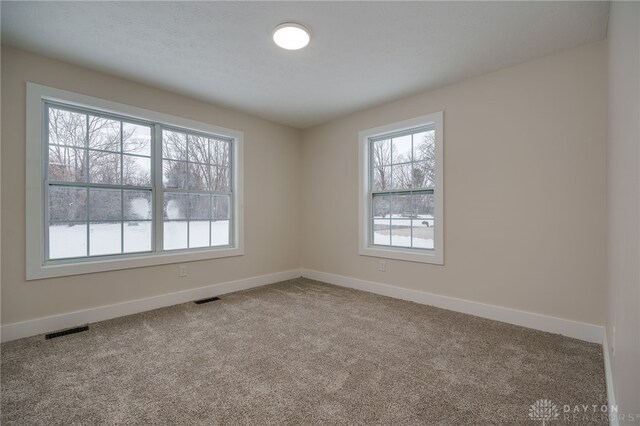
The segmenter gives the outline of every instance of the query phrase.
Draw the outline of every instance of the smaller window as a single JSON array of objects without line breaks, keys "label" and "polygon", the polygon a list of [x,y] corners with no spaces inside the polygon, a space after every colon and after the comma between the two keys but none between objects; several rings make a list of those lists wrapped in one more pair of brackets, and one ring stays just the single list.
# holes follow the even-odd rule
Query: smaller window
[{"label": "smaller window", "polygon": [[420,262],[443,264],[443,247],[442,140],[442,112],[429,115],[360,132],[360,254]]}]

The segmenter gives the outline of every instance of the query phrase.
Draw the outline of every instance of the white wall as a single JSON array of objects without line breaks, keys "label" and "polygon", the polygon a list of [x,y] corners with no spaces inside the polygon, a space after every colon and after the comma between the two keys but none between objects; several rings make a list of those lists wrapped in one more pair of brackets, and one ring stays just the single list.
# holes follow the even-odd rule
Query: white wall
[{"label": "white wall", "polygon": [[609,96],[608,144],[608,184],[607,188],[608,222],[607,226],[609,255],[607,282],[608,309],[606,321],[606,328],[614,381],[614,394],[621,414],[640,414],[640,190],[640,2],[612,2],[608,28]]},{"label": "white wall", "polygon": [[[304,268],[419,290],[600,325],[604,323],[603,305],[606,251],[605,166],[606,100],[606,43],[598,42],[360,112],[303,132],[301,234],[302,264]],[[377,258],[358,256],[358,131],[434,112],[444,110],[445,266],[388,260],[385,272],[377,272]]]},{"label": "white wall", "polygon": [[[2,45],[2,229],[2,269],[1,273],[2,325],[194,288],[200,286],[299,268],[298,230],[300,131],[178,95],[8,47]],[[188,278],[178,278],[178,265],[167,265],[34,281],[25,281],[25,101],[26,81],[33,82],[242,131],[245,136],[245,256],[188,263]]]}]

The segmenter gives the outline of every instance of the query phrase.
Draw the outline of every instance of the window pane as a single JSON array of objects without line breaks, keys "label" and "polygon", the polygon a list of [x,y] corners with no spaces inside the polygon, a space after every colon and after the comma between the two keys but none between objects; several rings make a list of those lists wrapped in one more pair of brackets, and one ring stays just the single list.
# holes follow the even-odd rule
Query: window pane
[{"label": "window pane", "polygon": [[209,166],[200,164],[189,164],[189,189],[196,190],[209,190]]},{"label": "window pane", "polygon": [[[193,219],[210,220],[210,194],[189,194],[189,218]],[[208,235],[208,228],[207,233]]]},{"label": "window pane", "polygon": [[410,247],[411,245],[411,227],[413,211],[412,199],[410,195],[396,195],[392,197],[391,214],[391,246]]},{"label": "window pane", "polygon": [[121,155],[117,154],[98,151],[89,151],[89,182],[93,183],[114,184],[120,184],[121,172]]},{"label": "window pane", "polygon": [[389,218],[391,207],[391,196],[384,195],[381,195],[373,197],[373,214],[374,218]]},{"label": "window pane", "polygon": [[89,115],[89,148],[100,150],[104,150],[120,152],[121,150],[120,121],[99,117]]},{"label": "window pane", "polygon": [[116,254],[121,253],[121,222],[101,222],[99,223],[90,223],[89,237],[90,239],[90,256],[101,255]]},{"label": "window pane", "polygon": [[187,189],[187,162],[181,162],[162,160],[163,166],[163,188]]},{"label": "window pane", "polygon": [[86,147],[87,116],[84,114],[72,112],[50,107],[49,110],[49,144],[67,145],[79,147]]},{"label": "window pane", "polygon": [[205,247],[209,246],[209,220],[205,221],[189,221],[189,247],[192,248],[201,247]]},{"label": "window pane", "polygon": [[128,222],[124,222],[124,252],[129,253],[136,252],[151,251],[152,231],[152,222],[148,221],[130,221]]},{"label": "window pane", "polygon": [[51,221],[78,221],[87,220],[87,191],[83,188],[79,188],[56,186],[49,186],[49,216]]},{"label": "window pane", "polygon": [[403,164],[393,165],[392,170],[393,174],[392,183],[392,189],[408,189],[412,188],[413,182],[413,172],[411,163]]},{"label": "window pane", "polygon": [[86,173],[86,165],[85,156],[86,150],[74,148],[67,146],[49,146],[48,173],[48,179],[52,181],[75,182],[86,182],[87,178]]},{"label": "window pane", "polygon": [[407,194],[408,195],[394,195],[391,200],[391,211],[393,219],[400,219],[409,218],[413,215],[414,209],[412,203],[412,199],[411,195]]},{"label": "window pane", "polygon": [[[423,225],[422,227],[418,226],[413,228],[412,246],[416,248],[434,249],[434,226],[428,227]],[[427,222],[426,220],[421,222]]]},{"label": "window pane", "polygon": [[123,158],[124,163],[123,176],[125,185],[146,186],[151,186],[151,159],[148,157],[143,157],[124,155]]},{"label": "window pane", "polygon": [[409,219],[392,219],[391,224],[391,245],[398,247],[411,247],[411,227]]},{"label": "window pane", "polygon": [[435,198],[434,194],[413,194],[412,197],[413,210],[417,218],[433,219],[433,215],[435,204]]},{"label": "window pane", "polygon": [[187,159],[187,141],[186,134],[166,130],[162,130],[162,148],[164,158],[186,161]]},{"label": "window pane", "polygon": [[393,138],[392,142],[393,164],[408,162],[412,161],[412,135],[407,135],[397,138]]},{"label": "window pane", "polygon": [[58,259],[87,256],[87,223],[58,223],[49,225],[49,259]]},{"label": "window pane", "polygon": [[419,162],[413,164],[413,177],[414,181],[413,184],[415,188],[433,188],[435,185],[435,169],[430,162]]},{"label": "window pane", "polygon": [[210,151],[211,164],[228,167],[230,164],[230,142],[226,141],[215,140],[211,140]]},{"label": "window pane", "polygon": [[383,245],[387,246],[391,244],[391,219],[373,219],[373,244]]},{"label": "window pane", "polygon": [[123,148],[125,153],[149,156],[151,155],[151,127],[147,126],[123,122]]},{"label": "window pane", "polygon": [[373,223],[373,243],[380,245],[390,245],[390,213],[392,196],[380,195],[378,196],[374,196],[372,201]]},{"label": "window pane", "polygon": [[435,222],[433,213],[435,204],[435,199],[433,194],[417,194],[412,196],[413,207],[415,215],[415,219],[412,221],[413,229],[413,236],[412,243],[413,247],[434,249],[434,238]]},{"label": "window pane", "polygon": [[391,166],[378,166],[373,169],[373,191],[382,191],[391,189]]},{"label": "window pane", "polygon": [[164,250],[181,249],[187,248],[187,221],[173,221],[169,222],[164,222]]},{"label": "window pane", "polygon": [[392,163],[391,146],[391,140],[382,140],[380,141],[373,142],[371,147],[372,163],[373,167],[376,168],[386,165],[390,165]]},{"label": "window pane", "polygon": [[435,131],[431,130],[431,131],[421,133],[417,133],[413,135],[413,145],[414,161],[425,161],[430,160],[435,163]]},{"label": "window pane", "polygon": [[90,188],[89,191],[90,208],[89,215],[89,219],[94,221],[103,220],[110,221],[117,220],[121,220],[121,213],[122,209],[121,200],[121,190],[117,189],[102,189]]},{"label": "window pane", "polygon": [[211,246],[225,246],[230,244],[229,237],[230,233],[229,232],[230,220],[221,220],[219,221],[211,221]]},{"label": "window pane", "polygon": [[164,193],[164,219],[171,220],[178,220],[187,218],[187,194],[183,193]]},{"label": "window pane", "polygon": [[124,220],[148,220],[152,219],[152,195],[151,191],[134,191],[124,190]]},{"label": "window pane", "polygon": [[209,159],[208,146],[209,146],[208,139],[205,137],[190,135],[188,135],[188,153],[189,161],[193,162],[202,163],[209,163]]},{"label": "window pane", "polygon": [[221,219],[230,219],[230,208],[229,210],[230,202],[230,196],[215,196],[214,194],[212,201],[212,218],[216,220]]},{"label": "window pane", "polygon": [[211,175],[211,190],[215,191],[224,192],[230,192],[230,183],[229,168],[225,167],[220,167],[212,166],[210,171]]}]

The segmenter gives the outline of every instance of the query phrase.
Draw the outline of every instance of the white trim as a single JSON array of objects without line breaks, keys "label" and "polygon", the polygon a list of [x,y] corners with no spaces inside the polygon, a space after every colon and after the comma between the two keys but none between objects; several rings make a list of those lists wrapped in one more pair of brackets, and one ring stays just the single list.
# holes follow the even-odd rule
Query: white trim
[{"label": "white trim", "polygon": [[559,334],[588,342],[601,344],[603,336],[603,326],[591,324],[534,313],[446,296],[374,282],[333,274],[318,271],[303,269],[302,276],[308,278],[340,286],[347,287],[395,298],[446,309],[547,332]]},{"label": "white trim", "polygon": [[21,322],[4,325],[0,328],[1,341],[4,342],[86,324],[110,319],[174,305],[200,299],[257,287],[278,282],[297,278],[301,276],[301,270],[295,269],[286,271],[258,276],[181,291],[108,305]]},{"label": "white trim", "polygon": [[[244,133],[239,131],[102,99],[28,82],[26,99],[26,279],[30,280],[165,264],[244,255]],[[44,244],[43,193],[44,171],[42,165],[42,144],[44,107],[43,100],[56,101],[83,108],[91,108],[131,118],[154,122],[179,128],[224,136],[234,139],[234,158],[233,170],[235,219],[234,247],[212,248],[174,252],[156,252],[143,254],[123,255],[107,259],[85,260],[73,263],[65,263],[45,264]]]},{"label": "white trim", "polygon": [[[443,265],[444,261],[444,173],[444,140],[443,111],[430,114],[365,130],[359,132],[359,255],[369,256]],[[369,139],[382,135],[416,128],[431,124],[435,125],[436,179],[434,192],[435,202],[434,216],[436,223],[434,234],[434,250],[427,250],[407,248],[374,246],[370,244],[371,226],[370,219],[371,215],[369,179],[370,167]]]},{"label": "white trim", "polygon": [[[607,395],[608,413],[614,414],[612,407],[617,407],[614,390],[614,384],[612,368],[607,335],[605,327],[604,329],[602,342],[606,385]],[[616,410],[615,415],[609,415],[610,426],[619,426],[618,416]]]}]

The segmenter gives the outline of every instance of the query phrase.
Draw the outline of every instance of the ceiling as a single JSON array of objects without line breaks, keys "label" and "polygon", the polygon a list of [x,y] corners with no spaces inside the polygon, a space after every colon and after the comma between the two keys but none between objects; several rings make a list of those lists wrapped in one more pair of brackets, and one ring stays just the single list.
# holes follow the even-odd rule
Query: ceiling
[{"label": "ceiling", "polygon": [[[297,128],[306,128],[384,102],[498,69],[567,48],[607,37],[608,2],[214,2],[2,2],[2,42],[14,46],[243,111]],[[285,51],[275,46],[271,39],[272,28],[285,21],[295,21],[307,26],[312,34],[310,46],[299,51]]]}]

